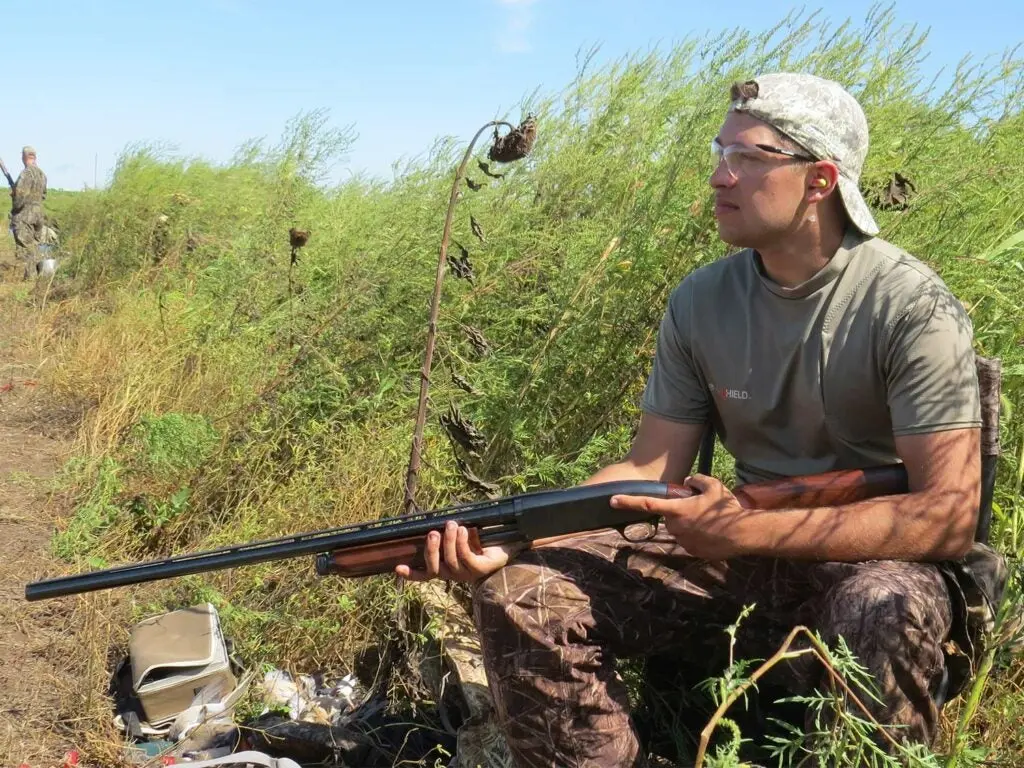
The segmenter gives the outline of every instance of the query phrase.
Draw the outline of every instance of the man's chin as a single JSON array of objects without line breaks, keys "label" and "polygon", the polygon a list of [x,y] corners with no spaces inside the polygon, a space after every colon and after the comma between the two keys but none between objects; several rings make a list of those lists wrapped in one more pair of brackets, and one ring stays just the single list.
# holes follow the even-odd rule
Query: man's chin
[{"label": "man's chin", "polygon": [[719,220],[717,228],[718,234],[720,239],[727,244],[739,248],[745,248],[752,247],[749,236],[738,227],[724,225]]}]

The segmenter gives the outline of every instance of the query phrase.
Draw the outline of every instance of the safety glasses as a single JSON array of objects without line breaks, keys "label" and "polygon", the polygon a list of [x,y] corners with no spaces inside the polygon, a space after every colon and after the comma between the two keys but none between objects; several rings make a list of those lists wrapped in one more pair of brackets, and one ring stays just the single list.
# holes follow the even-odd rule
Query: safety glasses
[{"label": "safety glasses", "polygon": [[745,174],[763,168],[766,160],[763,154],[778,155],[802,161],[816,162],[816,158],[794,151],[760,143],[752,145],[736,144],[724,146],[716,138],[711,140],[711,154],[716,168],[724,161],[729,173],[737,178]]}]

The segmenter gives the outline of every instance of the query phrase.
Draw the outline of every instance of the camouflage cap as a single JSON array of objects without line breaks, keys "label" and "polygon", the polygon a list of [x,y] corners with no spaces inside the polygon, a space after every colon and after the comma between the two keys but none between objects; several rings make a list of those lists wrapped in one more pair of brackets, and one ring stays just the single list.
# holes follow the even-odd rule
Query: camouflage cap
[{"label": "camouflage cap", "polygon": [[868,125],[863,111],[856,99],[839,84],[810,74],[788,73],[775,73],[761,76],[748,83],[757,87],[746,89],[747,94],[731,103],[730,110],[745,113],[772,126],[798,144],[815,158],[835,162],[840,171],[838,187],[843,204],[853,224],[863,233],[873,236],[879,232],[878,227],[859,189],[858,182],[869,145]]},{"label": "camouflage cap", "polygon": [[22,156],[36,156],[36,151],[34,147],[30,145],[25,145],[22,150]]}]

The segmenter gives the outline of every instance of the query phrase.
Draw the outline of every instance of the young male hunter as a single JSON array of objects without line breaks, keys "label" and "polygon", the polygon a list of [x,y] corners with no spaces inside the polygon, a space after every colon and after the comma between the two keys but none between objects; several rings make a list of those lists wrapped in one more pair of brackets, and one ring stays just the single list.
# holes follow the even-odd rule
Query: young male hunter
[{"label": "young male hunter", "polygon": [[[964,309],[930,268],[882,239],[857,184],[868,147],[868,125],[858,102],[837,83],[802,74],[771,74],[733,87],[731,106],[712,145],[718,163],[710,179],[719,236],[743,250],[688,274],[670,296],[634,442],[627,457],[598,471],[588,482],[639,479],[688,484],[701,492],[690,499],[614,498],[613,504],[663,514],[665,524],[653,542],[631,544],[612,531],[520,551],[498,546],[474,553],[464,527],[428,536],[425,571],[398,566],[399,575],[476,582],[474,605],[490,687],[512,751],[519,766],[642,766],[625,686],[614,670],[616,657],[671,653],[694,670],[691,686],[710,674],[700,663],[719,656],[729,640],[720,630],[734,622],[744,605],[757,603],[738,634],[737,658],[767,658],[796,624],[810,625],[831,642],[840,635],[876,679],[883,697],[873,714],[900,739],[930,743],[935,738],[944,671],[943,647],[956,618],[938,563],[963,557],[972,544],[980,498],[980,406],[970,323]],[[839,506],[775,511],[743,509],[721,481],[690,473],[705,426],[712,421],[743,482],[903,461],[911,492]],[[828,687],[822,670],[807,656],[778,671],[793,695]]]}]

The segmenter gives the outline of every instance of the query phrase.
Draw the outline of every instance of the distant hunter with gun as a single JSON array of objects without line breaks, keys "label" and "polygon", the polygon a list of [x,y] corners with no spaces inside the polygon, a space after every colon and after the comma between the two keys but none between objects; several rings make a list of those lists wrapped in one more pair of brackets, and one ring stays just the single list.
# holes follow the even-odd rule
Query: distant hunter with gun
[{"label": "distant hunter with gun", "polygon": [[34,279],[36,272],[36,265],[39,260],[39,246],[43,238],[45,219],[42,206],[47,194],[47,177],[37,164],[36,150],[30,146],[25,146],[22,151],[22,160],[24,167],[16,182],[0,160],[0,167],[11,188],[12,205],[11,212],[11,225],[16,245],[16,254],[19,261],[23,262],[23,280]]}]

